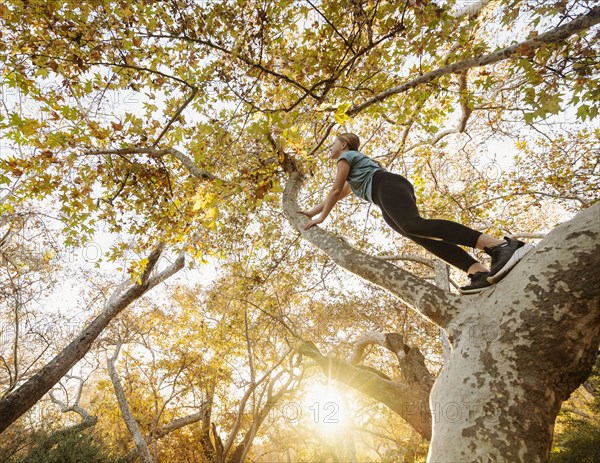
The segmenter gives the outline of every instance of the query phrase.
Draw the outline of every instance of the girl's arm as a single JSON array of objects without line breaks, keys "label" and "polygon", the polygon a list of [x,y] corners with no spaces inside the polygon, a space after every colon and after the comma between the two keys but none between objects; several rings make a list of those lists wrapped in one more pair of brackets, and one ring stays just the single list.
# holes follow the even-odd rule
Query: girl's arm
[{"label": "girl's arm", "polygon": [[319,217],[308,221],[303,228],[307,230],[312,226],[323,222],[335,205],[340,199],[348,194],[351,190],[349,186],[346,182],[350,169],[350,164],[344,159],[337,163],[337,173],[333,185],[324,202],[317,207],[305,214],[311,216],[320,213]]},{"label": "girl's arm", "polygon": [[[297,211],[300,213],[307,216],[307,217],[311,218],[320,213],[323,211],[325,205],[325,201],[322,201],[320,204],[313,209],[309,211]],[[350,185],[346,182],[345,181],[345,185],[341,195],[338,201],[350,194],[352,193],[352,191]]]}]

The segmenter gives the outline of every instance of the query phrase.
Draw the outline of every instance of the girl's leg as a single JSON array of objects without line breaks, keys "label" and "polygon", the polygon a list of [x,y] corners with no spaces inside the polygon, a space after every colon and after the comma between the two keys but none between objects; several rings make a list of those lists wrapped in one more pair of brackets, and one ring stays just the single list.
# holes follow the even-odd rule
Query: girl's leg
[{"label": "girl's leg", "polygon": [[464,250],[457,245],[438,240],[434,240],[404,233],[388,215],[382,210],[384,221],[397,232],[410,239],[423,247],[436,256],[448,263],[468,273],[473,274],[478,271],[488,271],[486,268]]},{"label": "girl's leg", "polygon": [[[457,223],[445,220],[428,220],[420,217],[417,206],[413,188],[409,181],[401,176],[389,173],[377,175],[373,191],[373,198],[376,204],[380,206],[385,221],[396,231],[417,243],[438,257],[452,265],[470,274],[487,270],[482,264],[457,245],[476,247],[480,238],[488,236]],[[488,239],[481,240],[487,245]]]},{"label": "girl's leg", "polygon": [[403,235],[411,237],[415,236],[432,240],[444,241],[448,243],[476,248],[482,233],[458,223],[441,219],[425,219],[420,216],[415,200],[413,187],[403,176],[387,173],[377,178],[375,201],[397,227],[401,230]]}]

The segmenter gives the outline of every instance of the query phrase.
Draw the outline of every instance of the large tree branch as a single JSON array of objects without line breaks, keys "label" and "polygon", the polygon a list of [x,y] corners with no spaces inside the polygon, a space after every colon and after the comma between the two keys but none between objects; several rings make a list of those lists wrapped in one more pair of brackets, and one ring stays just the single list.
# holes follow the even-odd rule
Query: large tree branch
[{"label": "large tree branch", "polygon": [[460,296],[449,293],[413,275],[409,272],[381,259],[367,254],[352,247],[342,239],[316,226],[304,232],[303,227],[307,218],[297,212],[300,208],[297,202],[297,196],[303,182],[303,176],[288,156],[286,164],[289,176],[283,195],[283,209],[287,219],[311,243],[323,251],[335,262],[343,268],[389,291],[429,320],[443,327],[447,326],[458,313],[461,306]]},{"label": "large tree branch", "polygon": [[386,405],[393,411],[399,415],[421,435],[427,439],[431,439],[431,416],[428,403],[431,386],[424,384],[393,380],[382,373],[372,368],[356,365],[344,360],[328,356],[324,356],[312,342],[308,342],[299,347],[298,352],[314,359],[326,375],[363,393]]},{"label": "large tree branch", "polygon": [[408,384],[415,384],[429,389],[433,386],[434,378],[427,368],[424,361],[424,356],[417,347],[412,347],[405,343],[402,335],[398,333],[385,333],[374,331],[370,331],[363,334],[355,343],[351,363],[356,365],[362,360],[365,349],[370,345],[375,344],[389,350],[395,354],[398,360],[401,370],[403,378]]},{"label": "large tree branch", "polygon": [[559,42],[574,34],[586,30],[600,22],[600,7],[594,7],[586,14],[579,17],[572,21],[529,39],[495,51],[489,54],[464,60],[433,70],[405,83],[387,90],[360,104],[353,107],[346,112],[350,116],[354,115],[375,104],[383,101],[393,95],[402,93],[408,90],[429,82],[444,75],[455,73],[495,63],[506,59],[518,53],[522,50],[532,51],[545,44]]},{"label": "large tree branch", "polygon": [[88,326],[83,329],[75,339],[52,360],[41,369],[20,387],[0,401],[0,433],[2,432],[31,407],[59,381],[89,350],[92,344],[113,318],[131,303],[143,295],[149,290],[183,268],[185,259],[182,252],[174,263],[157,275],[150,277],[162,252],[163,245],[161,245],[148,256],[148,263],[142,275],[140,283],[131,284],[125,289],[130,280],[125,281],[113,292],[104,309]]},{"label": "large tree branch", "polygon": [[88,151],[86,155],[93,155],[114,154],[118,155],[133,154],[146,154],[158,157],[169,154],[179,160],[193,176],[201,180],[218,180],[223,183],[227,183],[211,173],[200,169],[189,156],[174,148],[157,149],[153,148],[126,148],[122,149],[118,149],[100,150]]}]

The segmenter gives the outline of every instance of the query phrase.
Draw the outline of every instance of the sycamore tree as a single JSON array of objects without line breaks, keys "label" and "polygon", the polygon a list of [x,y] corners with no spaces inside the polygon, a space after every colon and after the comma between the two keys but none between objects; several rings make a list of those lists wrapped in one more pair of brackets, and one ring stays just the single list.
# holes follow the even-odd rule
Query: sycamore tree
[{"label": "sycamore tree", "polygon": [[[11,193],[2,201],[2,213],[23,202],[44,199],[56,206],[66,245],[85,244],[99,228],[131,237],[130,243],[115,243],[106,257],[117,260],[127,249],[146,257],[130,265],[131,286],[122,285],[109,301],[105,317],[75,340],[70,355],[56,357],[43,371],[0,401],[1,430],[6,428],[60,379],[84,354],[118,311],[183,267],[183,256],[160,274],[152,273],[163,250],[189,254],[199,260],[215,257],[233,260],[241,248],[256,249],[266,269],[273,262],[271,238],[282,237],[295,252],[309,242],[341,267],[388,291],[448,334],[450,352],[430,391],[430,408],[452,404],[462,411],[460,420],[433,420],[429,461],[544,461],[548,459],[554,421],[562,402],[590,373],[600,338],[598,240],[598,49],[600,9],[593,1],[438,1],[276,2],[114,1],[74,2],[13,0],[0,5],[3,98],[2,127],[4,134],[0,181]],[[377,227],[356,201],[339,208],[330,225],[343,238],[321,227],[302,232],[303,218],[296,210],[321,198],[331,173],[321,162],[329,139],[340,130],[360,133],[366,151],[414,182],[423,215],[452,219],[492,233],[533,231],[557,226],[551,211],[556,204],[578,214],[552,231],[502,282],[479,296],[460,296],[374,254],[394,243],[376,244],[375,235],[392,236]],[[505,153],[489,164],[484,143],[500,140],[521,150],[515,160]],[[469,334],[474,326],[494,330],[475,343]],[[257,266],[253,276],[258,281],[270,274]],[[308,261],[292,269],[301,274]]]}]

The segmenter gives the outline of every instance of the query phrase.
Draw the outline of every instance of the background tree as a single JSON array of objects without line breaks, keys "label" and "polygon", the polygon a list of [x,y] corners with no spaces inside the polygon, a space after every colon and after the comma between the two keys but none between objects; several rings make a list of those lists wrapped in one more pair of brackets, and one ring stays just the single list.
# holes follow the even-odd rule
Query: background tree
[{"label": "background tree", "polygon": [[600,361],[598,357],[591,375],[572,398],[567,401],[557,419],[557,430],[550,462],[572,462],[576,461],[591,462],[598,459],[598,443],[600,439],[600,432],[598,408],[598,396],[599,388],[598,375]]}]

